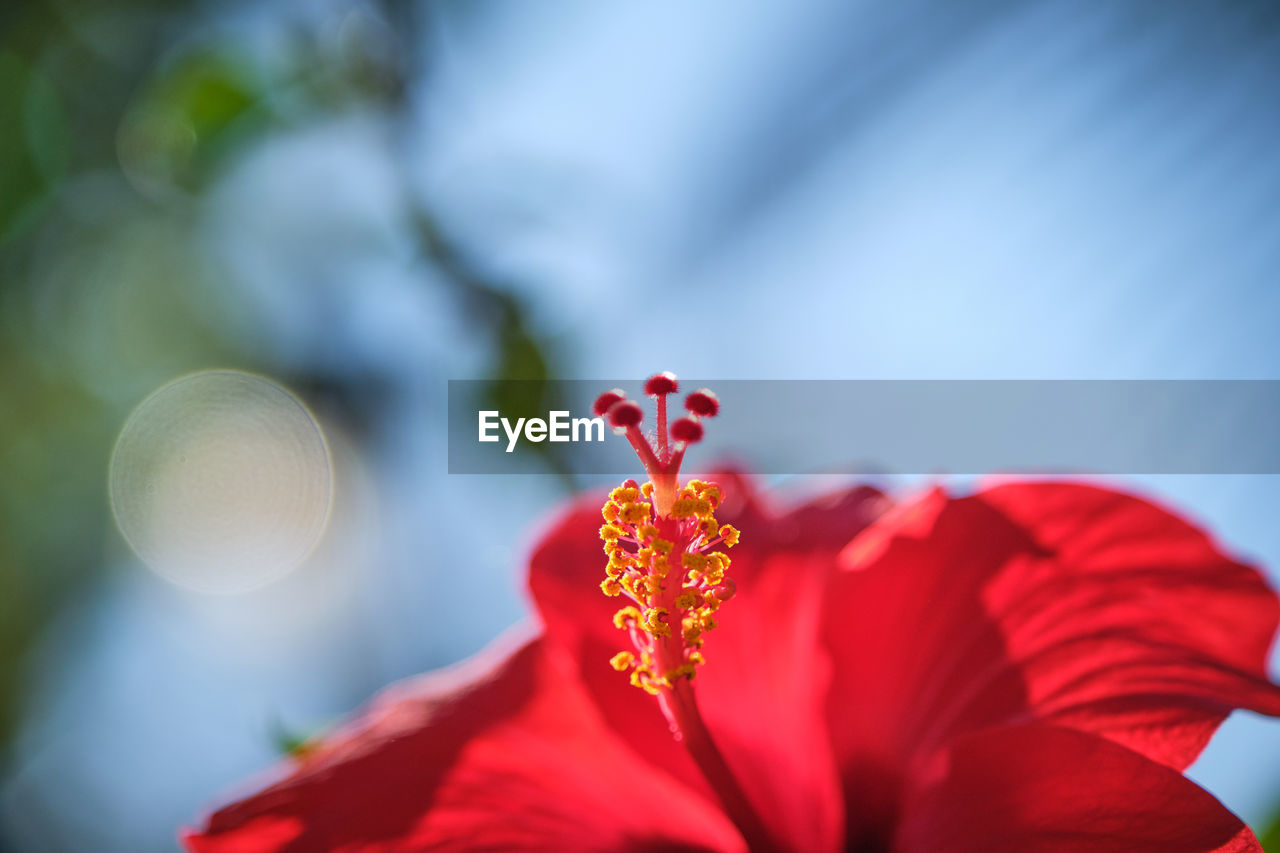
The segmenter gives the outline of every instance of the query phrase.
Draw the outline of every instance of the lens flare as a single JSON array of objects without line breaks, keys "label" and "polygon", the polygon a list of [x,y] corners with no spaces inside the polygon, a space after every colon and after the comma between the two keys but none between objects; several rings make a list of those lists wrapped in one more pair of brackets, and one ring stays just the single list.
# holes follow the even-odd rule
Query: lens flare
[{"label": "lens flare", "polygon": [[182,377],[160,388],[137,407],[120,432],[109,467],[110,502],[120,531],[141,560],[160,575],[177,584],[202,592],[235,593],[262,586],[291,571],[309,555],[326,528],[333,492],[331,460],[324,435],[315,418],[293,394],[268,379],[237,371],[213,370]]}]

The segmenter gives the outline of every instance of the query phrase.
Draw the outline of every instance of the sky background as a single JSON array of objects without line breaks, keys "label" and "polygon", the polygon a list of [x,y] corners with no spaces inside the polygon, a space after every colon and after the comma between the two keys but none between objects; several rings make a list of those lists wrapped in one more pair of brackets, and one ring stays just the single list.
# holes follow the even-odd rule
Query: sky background
[{"label": "sky background", "polygon": [[[176,828],[274,760],[281,740],[322,729],[389,681],[466,657],[527,614],[521,569],[540,528],[574,486],[547,464],[543,477],[448,477],[445,466],[446,379],[642,377],[661,369],[704,378],[1280,379],[1280,159],[1280,9],[1268,2],[846,2],[686,3],[358,2],[178,3],[57,1],[0,10],[0,122],[19,131],[0,140],[0,764],[0,851],[174,851]],[[253,370],[291,387],[314,411],[330,440],[337,486],[329,530],[312,560],[282,580],[250,593],[214,597],[162,580],[136,560],[111,522],[105,479],[113,442],[133,407],[168,380],[209,366]],[[1280,477],[1163,477],[1122,481],[1181,510],[1280,583]],[[1237,713],[1190,773],[1256,828],[1265,827],[1280,808],[1280,723]]]}]

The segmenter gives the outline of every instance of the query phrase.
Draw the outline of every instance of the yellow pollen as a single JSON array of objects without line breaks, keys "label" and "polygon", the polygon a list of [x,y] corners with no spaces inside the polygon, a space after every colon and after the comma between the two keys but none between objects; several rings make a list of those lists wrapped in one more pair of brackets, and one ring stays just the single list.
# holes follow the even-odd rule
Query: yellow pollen
[{"label": "yellow pollen", "polygon": [[645,612],[643,621],[646,626],[654,636],[664,637],[669,635],[670,629],[666,621],[667,612],[666,608],[656,607],[650,609]]},{"label": "yellow pollen", "polygon": [[691,679],[695,677],[696,671],[694,665],[688,663],[680,665],[665,673],[663,679],[668,686],[674,686],[674,684],[679,678],[683,677]]},{"label": "yellow pollen", "polygon": [[657,556],[652,563],[652,571],[654,575],[659,578],[665,578],[669,571],[669,562],[667,556]]},{"label": "yellow pollen", "polygon": [[630,681],[632,685],[640,688],[653,695],[660,695],[660,690],[650,678],[650,673],[639,668],[632,672]]},{"label": "yellow pollen", "polygon": [[640,622],[642,614],[636,606],[627,605],[616,612],[613,619],[615,626],[620,629],[625,629],[629,627],[631,622]]},{"label": "yellow pollen", "polygon": [[636,579],[634,584],[635,594],[637,598],[646,599],[659,593],[662,588],[658,579],[650,577],[641,577]]},{"label": "yellow pollen", "polygon": [[677,519],[682,519],[695,515],[696,499],[690,498],[679,498],[672,504],[671,516]]},{"label": "yellow pollen", "polygon": [[675,605],[681,609],[687,609],[693,607],[698,606],[702,597],[698,591],[690,589],[685,589],[675,598]]},{"label": "yellow pollen", "polygon": [[639,496],[638,490],[634,488],[623,486],[619,486],[610,492],[610,498],[618,503],[623,504],[635,501]]},{"label": "yellow pollen", "polygon": [[644,502],[628,503],[622,506],[620,516],[626,522],[632,524],[637,524],[644,521],[650,517],[651,504]]},{"label": "yellow pollen", "polygon": [[[714,591],[724,580],[731,561],[722,551],[711,551],[707,546],[719,537],[728,548],[738,543],[739,533],[732,525],[720,525],[713,515],[724,494],[716,484],[694,479],[679,488],[676,470],[660,491],[651,480],[638,487],[624,485],[614,489],[600,511],[604,521],[598,531],[607,560],[600,590],[608,597],[629,596],[630,603],[615,612],[613,621],[616,628],[629,632],[634,649],[619,651],[608,660],[613,669],[627,674],[632,685],[656,696],[678,684],[681,679],[693,679],[704,658],[702,652],[707,632],[717,627],[716,613],[722,603]],[[665,514],[656,516],[654,500],[660,493]]]},{"label": "yellow pollen", "polygon": [[684,568],[702,572],[707,566],[708,560],[706,556],[689,552],[686,552],[681,555],[681,563]]}]

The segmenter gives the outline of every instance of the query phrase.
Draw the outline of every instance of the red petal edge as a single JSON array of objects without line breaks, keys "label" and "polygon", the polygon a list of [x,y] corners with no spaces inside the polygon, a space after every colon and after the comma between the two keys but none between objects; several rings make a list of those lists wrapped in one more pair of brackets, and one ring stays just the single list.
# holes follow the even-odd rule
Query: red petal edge
[{"label": "red petal edge", "polygon": [[[187,833],[183,841],[192,853],[271,853],[375,849],[383,853],[485,849],[519,850],[680,849],[740,851],[745,845],[716,807],[671,779],[635,760],[539,638],[525,643],[493,667],[490,660],[394,686],[376,699],[365,713],[289,768],[286,777],[256,794],[214,812],[201,830]],[[661,820],[636,803],[663,803]]]}]

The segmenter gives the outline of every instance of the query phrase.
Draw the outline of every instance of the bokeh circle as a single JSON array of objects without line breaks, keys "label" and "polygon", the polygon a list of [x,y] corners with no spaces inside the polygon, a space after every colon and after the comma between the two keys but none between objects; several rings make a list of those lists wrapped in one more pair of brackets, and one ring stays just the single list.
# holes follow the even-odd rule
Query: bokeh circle
[{"label": "bokeh circle", "polygon": [[135,409],[122,429],[112,455],[109,473],[110,502],[120,531],[138,556],[154,571],[178,585],[203,592],[230,593],[250,590],[275,580],[299,565],[319,541],[328,521],[333,491],[332,463],[322,429],[304,404],[283,387],[262,377],[238,371],[210,370],[182,377],[161,387]]}]

